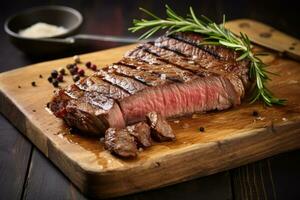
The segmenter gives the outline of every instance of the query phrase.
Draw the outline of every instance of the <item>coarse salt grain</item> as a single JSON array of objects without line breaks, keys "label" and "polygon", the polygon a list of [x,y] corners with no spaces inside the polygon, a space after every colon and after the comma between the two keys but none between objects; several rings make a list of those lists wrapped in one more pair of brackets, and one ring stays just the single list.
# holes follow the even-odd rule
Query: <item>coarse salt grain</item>
[{"label": "coarse salt grain", "polygon": [[40,38],[51,37],[59,35],[67,32],[67,29],[61,26],[57,26],[41,22],[39,22],[32,25],[25,29],[19,31],[19,34],[24,37],[33,38]]},{"label": "coarse salt grain", "polygon": [[161,74],[160,78],[162,79],[160,80],[165,80],[166,78],[166,74]]}]

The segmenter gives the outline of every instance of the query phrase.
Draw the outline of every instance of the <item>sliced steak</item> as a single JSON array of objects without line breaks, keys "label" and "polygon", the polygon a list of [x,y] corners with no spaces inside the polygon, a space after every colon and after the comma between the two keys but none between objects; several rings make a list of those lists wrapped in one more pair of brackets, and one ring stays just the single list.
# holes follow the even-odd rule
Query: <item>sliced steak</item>
[{"label": "sliced steak", "polygon": [[59,91],[55,96],[50,104],[50,108],[56,116],[64,119],[68,125],[73,126],[83,131],[95,134],[104,133],[108,127],[121,128],[142,121],[146,120],[146,115],[150,112],[158,112],[162,118],[167,118],[186,115],[198,112],[203,112],[215,110],[223,110],[240,104],[249,85],[249,79],[248,75],[249,67],[249,61],[236,61],[238,54],[230,49],[206,45],[199,45],[203,40],[203,36],[192,33],[178,33],[171,36],[161,36],[153,43],[142,44],[125,55],[119,62],[105,67],[91,76],[86,78],[79,82]]},{"label": "sliced steak", "polygon": [[150,127],[144,122],[140,122],[131,126],[128,126],[127,129],[129,131],[130,135],[134,136],[139,147],[149,147],[153,144],[152,143],[150,132]]},{"label": "sliced steak", "polygon": [[175,136],[171,127],[165,119],[159,114],[155,112],[151,112],[146,115],[147,121],[151,128],[151,134],[153,138],[154,139],[159,142],[170,141],[175,140]]},{"label": "sliced steak", "polygon": [[65,89],[60,90],[55,96],[52,100],[49,105],[50,110],[58,117],[63,118],[69,126],[75,127],[84,132],[95,135],[103,134],[108,127],[116,127],[120,128],[125,126],[125,122],[119,106],[114,99],[110,98],[113,97],[116,99],[121,99],[129,95],[121,91],[113,86],[109,84],[105,84],[102,82],[99,83],[93,82],[93,84],[87,82],[92,82],[92,77],[82,80],[79,84],[74,84]]},{"label": "sliced steak", "polygon": [[138,152],[137,145],[134,138],[127,129],[124,129],[108,128],[105,134],[104,144],[106,149],[115,154],[124,158],[129,158],[136,157]]}]

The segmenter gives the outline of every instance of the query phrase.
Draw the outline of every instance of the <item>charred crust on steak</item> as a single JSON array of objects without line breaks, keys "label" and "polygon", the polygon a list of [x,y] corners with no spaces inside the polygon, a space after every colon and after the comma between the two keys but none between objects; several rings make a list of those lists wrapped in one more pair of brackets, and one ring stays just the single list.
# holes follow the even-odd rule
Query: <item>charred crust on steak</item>
[{"label": "charred crust on steak", "polygon": [[151,129],[151,135],[153,139],[159,142],[170,141],[175,140],[175,136],[171,127],[165,119],[159,114],[155,112],[151,112],[147,114],[146,118],[149,125]]},{"label": "charred crust on steak", "polygon": [[127,129],[124,129],[108,128],[105,134],[104,143],[105,148],[114,154],[123,158],[133,158],[137,156],[138,151],[137,144],[135,139],[130,133]]},{"label": "charred crust on steak", "polygon": [[132,136],[135,137],[136,141],[138,145],[138,147],[150,147],[152,144],[151,134],[150,127],[144,122],[140,122],[138,123],[127,127],[127,129]]}]

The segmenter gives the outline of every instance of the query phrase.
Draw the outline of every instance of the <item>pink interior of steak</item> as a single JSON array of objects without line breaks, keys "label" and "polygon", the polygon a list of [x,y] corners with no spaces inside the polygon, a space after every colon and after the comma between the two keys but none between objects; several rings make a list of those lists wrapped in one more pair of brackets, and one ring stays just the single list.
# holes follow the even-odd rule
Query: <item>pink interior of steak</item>
[{"label": "pink interior of steak", "polygon": [[158,87],[154,87],[148,88],[139,92],[134,95],[127,97],[119,102],[125,120],[127,124],[131,124],[145,118],[146,114],[152,111],[158,112],[164,117],[173,117],[198,112],[202,112],[212,110],[222,110],[238,104],[240,103],[236,93],[231,83],[226,78],[220,77],[209,77],[205,78],[199,78],[199,79],[184,83],[177,83],[169,85],[165,85]]},{"label": "pink interior of steak", "polygon": [[107,66],[94,74],[58,92],[50,104],[50,108],[56,116],[64,119],[70,126],[74,126],[83,131],[95,134],[104,133],[109,126],[119,128],[145,119],[146,114],[153,111],[160,113],[164,117],[172,117],[213,110],[222,110],[239,104],[249,83],[248,70],[248,61],[236,61],[237,53],[223,47],[209,46],[198,46],[203,39],[200,35],[191,33],[179,33],[174,35],[160,37],[153,43],[142,44],[128,53],[117,63]]}]

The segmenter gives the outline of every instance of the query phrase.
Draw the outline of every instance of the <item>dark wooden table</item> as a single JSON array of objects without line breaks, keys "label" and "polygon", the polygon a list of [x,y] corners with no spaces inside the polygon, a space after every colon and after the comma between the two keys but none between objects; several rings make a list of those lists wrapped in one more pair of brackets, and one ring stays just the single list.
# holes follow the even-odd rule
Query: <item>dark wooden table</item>
[{"label": "dark wooden table", "polygon": [[[2,26],[8,16],[33,6],[54,4],[71,6],[79,10],[85,16],[85,23],[81,32],[87,33],[119,35],[130,35],[127,29],[131,24],[132,18],[142,16],[136,8],[140,6],[154,10],[162,15],[164,2],[169,4],[183,14],[190,5],[215,20],[220,20],[223,13],[227,13],[227,19],[231,19],[247,17],[265,22],[296,37],[300,37],[300,30],[297,16],[300,9],[297,2],[275,1],[264,2],[260,1],[224,1],[219,0],[211,1],[158,1],[154,2],[148,1],[87,1],[82,0],[56,1],[40,1],[36,0],[22,1],[9,0],[1,3],[0,21]],[[118,199],[300,199],[300,149],[292,152],[288,152],[234,169],[213,175],[163,188],[127,196]],[[62,173],[29,141],[0,114],[0,199],[86,199]],[[2,28],[0,34],[0,72],[20,67],[29,64],[58,57],[49,57],[39,58],[26,56],[10,44]],[[84,48],[80,52],[87,52],[121,45],[114,43],[97,43]],[[59,57],[71,55],[78,52],[69,51]]]}]

